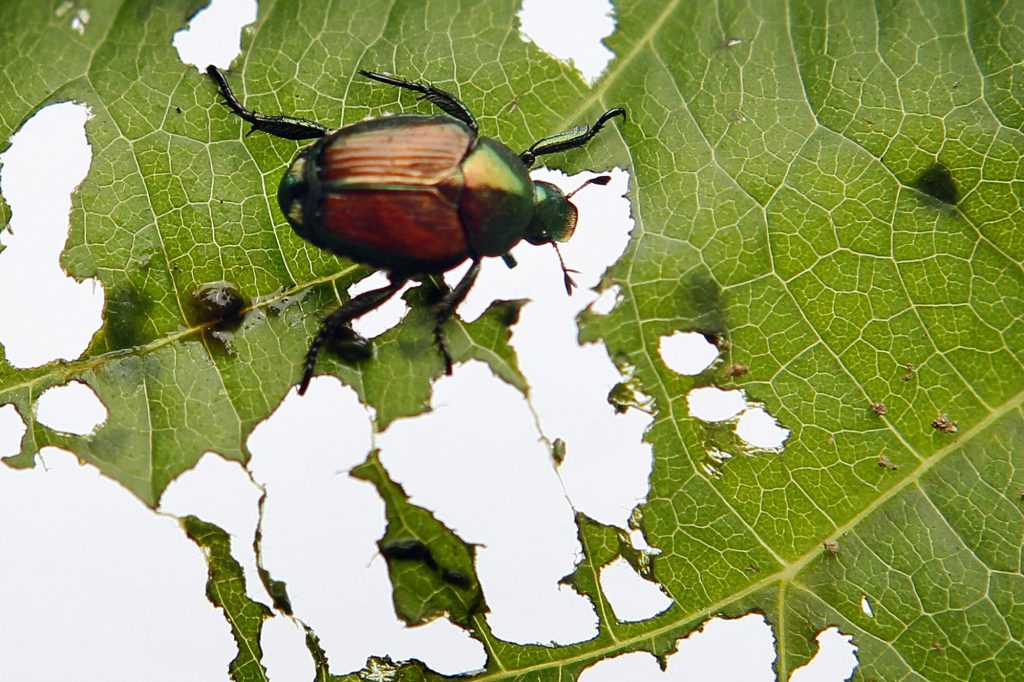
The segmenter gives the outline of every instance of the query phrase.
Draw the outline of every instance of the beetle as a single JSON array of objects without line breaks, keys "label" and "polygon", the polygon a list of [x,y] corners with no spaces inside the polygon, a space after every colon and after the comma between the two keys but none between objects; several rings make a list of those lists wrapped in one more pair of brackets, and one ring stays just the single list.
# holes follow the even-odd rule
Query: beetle
[{"label": "beetle", "polygon": [[[372,119],[333,130],[311,120],[285,115],[266,115],[243,107],[221,71],[212,64],[206,69],[232,112],[251,125],[249,133],[260,131],[289,140],[316,140],[294,158],[280,182],[277,197],[281,211],[299,236],[326,251],[388,271],[389,285],[359,294],[328,315],[308,348],[298,393],[304,394],[312,377],[320,348],[353,320],[383,304],[415,276],[443,273],[470,259],[470,269],[435,308],[434,336],[450,376],[453,362],[442,329],[475,282],[483,257],[501,256],[510,268],[516,263],[509,250],[522,240],[538,246],[569,240],[576,226],[577,210],[568,196],[552,183],[530,180],[528,170],[538,157],[583,146],[593,138],[611,118],[627,116],[623,107],[610,108],[591,126],[585,125],[540,140],[519,155],[498,141],[479,135],[476,118],[457,97],[432,85],[364,70],[358,72],[368,79],[417,93],[440,109],[443,115],[402,114]],[[566,291],[571,294],[573,281],[559,253]],[[607,184],[610,176],[596,176],[575,191],[591,184]]]}]

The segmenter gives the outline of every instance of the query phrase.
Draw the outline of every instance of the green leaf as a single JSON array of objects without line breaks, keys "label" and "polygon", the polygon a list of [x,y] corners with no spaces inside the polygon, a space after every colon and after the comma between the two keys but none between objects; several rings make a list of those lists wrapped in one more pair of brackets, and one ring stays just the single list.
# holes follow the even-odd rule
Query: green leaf
[{"label": "green leaf", "polygon": [[410,504],[402,487],[391,480],[380,462],[377,451],[372,451],[366,461],[351,471],[352,476],[372,482],[386,505],[388,526],[378,545],[387,562],[392,583],[396,614],[410,625],[420,625],[445,614],[454,622],[468,628],[475,616],[486,612],[480,585],[474,570],[475,547],[460,539],[426,509]]},{"label": "green leaf", "polygon": [[260,641],[263,621],[272,615],[270,609],[261,603],[252,601],[246,594],[243,569],[230,553],[231,540],[226,532],[214,525],[192,516],[181,518],[181,524],[188,536],[203,550],[209,570],[206,593],[211,603],[222,610],[239,648],[239,653],[229,666],[231,677],[237,682],[252,680],[266,681],[268,677],[262,662],[262,651]]},{"label": "green leaf", "polygon": [[[334,127],[398,109],[428,113],[428,104],[357,78],[358,68],[392,71],[453,90],[476,112],[485,133],[519,150],[543,135],[589,121],[611,106],[628,105],[630,118],[556,161],[566,170],[623,166],[632,172],[633,235],[629,249],[601,283],[620,286],[623,301],[608,315],[582,314],[580,341],[603,343],[657,416],[646,437],[655,452],[650,492],[635,517],[657,554],[650,570],[676,604],[648,622],[621,624],[604,608],[597,639],[564,647],[523,646],[487,639],[488,665],[476,678],[567,679],[608,656],[643,649],[662,657],[709,614],[761,610],[776,629],[780,679],[810,657],[816,632],[830,623],[855,636],[862,679],[999,679],[1013,676],[1024,662],[1023,502],[1024,370],[1024,12],[1016,2],[637,2],[616,3],[617,32],[606,42],[617,56],[594,87],[517,35],[514,1],[407,0],[380,11],[366,4],[265,2],[229,78],[248,107],[309,117]],[[154,507],[167,484],[209,450],[245,462],[245,439],[298,379],[301,360],[321,318],[367,270],[319,251],[293,234],[274,205],[275,180],[300,146],[254,134],[222,106],[210,81],[179,61],[170,44],[197,2],[93,1],[89,26],[80,36],[48,7],[23,0],[0,5],[0,49],[9,96],[0,100],[0,131],[4,140],[41,106],[68,98],[88,104],[92,166],[74,201],[64,265],[75,277],[99,277],[106,290],[105,324],[82,359],[21,371],[0,360],[0,403],[14,403],[30,426],[14,465],[25,466],[44,444],[67,447]],[[424,290],[415,289],[406,322],[376,340],[376,358],[349,366],[330,356],[319,366],[348,382],[376,412],[376,426],[423,411],[440,370]],[[745,448],[729,428],[692,419],[683,405],[692,387],[722,383],[741,387],[792,433],[778,454]],[[75,377],[91,385],[108,408],[109,420],[89,438],[55,433],[33,421],[33,404],[43,389]],[[455,355],[484,359],[504,379],[525,393],[500,306],[475,324],[449,326]],[[188,300],[202,284],[231,281],[253,304],[228,344],[189,321]],[[715,370],[690,378],[667,369],[657,352],[659,338],[680,329],[715,335],[724,354]],[[598,569],[617,554],[609,530],[580,521],[586,556],[572,583],[599,603]],[[437,585],[420,573],[397,578],[406,603],[428,604]],[[734,454],[714,476],[703,466],[713,445]],[[419,542],[431,540],[429,514],[407,528]],[[724,378],[721,369],[735,365],[749,371]],[[400,674],[430,676],[412,662]],[[408,504],[391,489],[391,508]]]}]

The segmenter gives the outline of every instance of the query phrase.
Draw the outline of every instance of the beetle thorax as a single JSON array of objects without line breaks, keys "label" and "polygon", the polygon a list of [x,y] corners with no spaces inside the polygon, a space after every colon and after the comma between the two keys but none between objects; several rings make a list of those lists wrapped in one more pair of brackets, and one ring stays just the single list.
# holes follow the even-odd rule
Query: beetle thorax
[{"label": "beetle thorax", "polygon": [[293,228],[304,238],[308,238],[304,226],[304,218],[303,214],[305,199],[308,190],[305,177],[306,163],[306,153],[304,152],[295,158],[287,170],[279,186],[278,193],[278,201],[281,210]]}]

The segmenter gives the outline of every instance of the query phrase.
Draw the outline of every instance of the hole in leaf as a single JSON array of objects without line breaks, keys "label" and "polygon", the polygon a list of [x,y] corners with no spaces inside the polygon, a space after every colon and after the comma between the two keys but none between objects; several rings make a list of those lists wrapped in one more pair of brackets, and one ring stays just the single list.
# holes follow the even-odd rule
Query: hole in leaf
[{"label": "hole in leaf", "polygon": [[[401,484],[412,503],[433,511],[436,518],[457,533],[464,541],[477,544],[476,568],[490,608],[487,619],[497,637],[518,642],[577,642],[594,636],[596,618],[591,603],[558,581],[574,571],[579,545],[573,510],[552,465],[549,451],[538,439],[534,417],[519,392],[494,377],[483,363],[471,362],[460,366],[453,376],[440,379],[434,386],[431,413],[394,422],[377,440],[381,460],[394,481]],[[574,455],[567,457],[560,470],[573,465]]]},{"label": "hole in leaf", "polygon": [[316,671],[305,642],[306,633],[300,625],[292,619],[277,617],[264,621],[260,642],[265,652],[262,661],[267,670],[268,680],[310,680],[316,678]]},{"label": "hole in leaf", "polygon": [[853,635],[843,635],[834,625],[819,633],[816,639],[818,643],[818,650],[808,663],[795,670],[790,678],[790,682],[813,682],[817,680],[847,680],[852,676],[858,662],[855,654],[858,648],[852,643]]},{"label": "hole in leaf", "polygon": [[612,311],[622,300],[621,289],[618,285],[612,285],[602,291],[596,300],[590,305],[590,311],[599,315],[606,315],[611,313]]},{"label": "hole in leaf", "polygon": [[40,396],[36,405],[36,417],[38,422],[56,431],[84,436],[91,434],[107,417],[107,409],[90,386],[80,381],[74,380],[62,386],[55,386],[48,389]]},{"label": "hole in leaf", "polygon": [[519,16],[521,30],[525,39],[533,43],[550,54],[573,65],[588,83],[594,83],[615,55],[602,43],[603,39],[611,35],[615,28],[611,4],[606,0],[564,0],[555,3],[544,0],[523,0]]},{"label": "hole in leaf", "polygon": [[231,536],[231,554],[242,565],[246,580],[246,591],[251,599],[267,604],[273,603],[259,578],[252,542],[256,532],[260,492],[238,462],[229,462],[215,453],[209,452],[203,455],[195,466],[170,483],[161,498],[159,510],[180,517],[192,515],[218,526]]},{"label": "hole in leaf", "polygon": [[633,622],[648,619],[669,608],[673,601],[654,583],[641,577],[622,557],[602,568],[600,575],[601,586],[617,618],[624,622]]},{"label": "hole in leaf", "polygon": [[[590,288],[598,285],[605,271],[624,253],[633,224],[627,193],[629,173],[613,168],[608,186],[589,186],[572,198],[579,211],[579,222],[571,240],[560,246],[567,266],[580,272],[573,275],[578,285],[571,296],[566,296],[556,253],[550,248],[540,248],[524,242],[512,251],[519,265],[510,271],[499,258],[486,259],[479,279],[458,314],[465,319],[474,319],[495,299],[529,299],[512,331],[511,344],[516,351],[520,368],[530,386],[531,403],[547,439],[562,438],[569,454],[560,468],[561,478],[575,508],[602,523],[627,528],[629,511],[646,496],[652,458],[650,445],[642,440],[652,417],[634,408],[616,415],[606,398],[615,385],[628,380],[628,369],[617,368],[602,345],[580,345],[576,318],[598,295]],[[536,180],[551,181],[568,193],[596,175],[590,171],[571,176],[542,168],[531,175]],[[487,396],[481,396],[475,404],[486,404]]]},{"label": "hole in leaf", "polygon": [[864,614],[870,617],[874,617],[873,610],[866,596],[862,595],[861,602],[861,608]]},{"label": "hole in leaf", "polygon": [[90,164],[91,152],[85,136],[84,126],[89,114],[84,106],[68,103],[47,106],[24,124],[0,159],[2,192],[11,207],[10,231],[0,233],[0,239],[6,248],[0,254],[0,291],[11,292],[0,298],[0,342],[4,345],[8,362],[18,368],[35,367],[57,359],[73,360],[83,353],[100,324],[104,290],[98,280],[91,279],[77,282],[60,269],[59,258],[68,236],[72,192],[85,177]]},{"label": "hole in leaf", "polygon": [[660,337],[658,349],[662,360],[669,369],[683,375],[697,375],[707,369],[718,358],[719,350],[714,344],[709,342],[706,336],[698,332],[676,332],[671,335]]},{"label": "hole in leaf", "polygon": [[[403,318],[407,310],[407,304],[403,296],[411,284],[403,288],[393,297],[378,308],[352,321],[351,329],[369,340],[395,327]],[[350,286],[347,291],[350,299],[364,292],[386,286],[389,282],[387,275],[384,271],[377,271]]]},{"label": "hole in leaf", "polygon": [[210,63],[226,70],[241,51],[241,34],[243,27],[255,21],[257,13],[257,4],[255,0],[212,0],[208,6],[198,11],[189,21],[187,27],[176,32],[172,40],[172,44],[183,63],[194,65],[202,73]]},{"label": "hole in leaf", "polygon": [[27,429],[26,425],[15,405],[8,403],[0,407],[0,458],[17,454],[20,450],[22,440]]},{"label": "hole in leaf", "polygon": [[[775,680],[772,665],[776,657],[775,642],[771,628],[761,613],[751,613],[740,618],[732,619],[716,617],[705,622],[701,627],[679,642],[677,653],[669,657],[667,670],[669,679],[690,680],[741,680],[753,682],[767,682]],[[735,655],[742,648],[743,656]]]},{"label": "hole in leaf", "polygon": [[701,387],[691,390],[687,397],[688,406],[691,415],[705,421],[714,422],[728,420],[740,413],[747,407],[744,391],[740,390],[724,390],[714,387]]},{"label": "hole in leaf", "polygon": [[748,443],[758,448],[775,449],[781,448],[783,444],[790,434],[789,430],[779,426],[775,419],[762,408],[756,407],[745,412],[740,418],[736,426],[736,433]]},{"label": "hole in leaf", "polygon": [[[394,616],[381,618],[379,614],[393,614],[392,593],[386,562],[380,557],[377,542],[385,531],[384,505],[372,486],[347,476],[347,471],[364,460],[372,445],[368,413],[353,391],[332,377],[314,377],[304,397],[290,391],[271,416],[256,427],[247,444],[252,456],[249,467],[255,479],[267,489],[263,526],[263,567],[276,579],[286,581],[294,610],[315,631],[335,673],[361,669],[369,656],[386,650],[395,660],[418,658],[442,674],[455,674],[480,669],[486,660],[481,644],[443,618],[415,628],[407,628]],[[352,627],[351,613],[378,614],[361,620],[357,629]]]},{"label": "hole in leaf", "polygon": [[661,550],[650,546],[642,529],[638,528],[634,528],[629,534],[631,544],[634,549],[640,550],[648,553],[652,555],[660,554]]},{"label": "hole in leaf", "polygon": [[[226,665],[238,652],[224,618],[205,597],[207,568],[202,556],[184,537],[176,520],[153,513],[119,484],[100,475],[94,467],[84,466],[69,452],[47,446],[40,454],[47,466],[15,471],[0,464],[0,515],[19,521],[0,525],[0,544],[3,548],[0,583],[19,586],[4,593],[3,620],[18,627],[4,627],[3,678],[13,680],[40,679],[40,662],[52,659],[54,643],[59,641],[61,654],[74,662],[76,680],[136,679],[157,660],[162,660],[160,673],[146,678],[170,680],[225,680]],[[185,631],[193,638],[186,656],[166,657],[166,642],[178,640]]]}]

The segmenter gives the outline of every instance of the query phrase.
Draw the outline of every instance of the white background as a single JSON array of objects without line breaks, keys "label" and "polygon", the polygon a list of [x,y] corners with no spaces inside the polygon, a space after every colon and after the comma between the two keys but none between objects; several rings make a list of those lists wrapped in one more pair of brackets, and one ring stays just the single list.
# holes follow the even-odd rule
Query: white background
[{"label": "white background", "polygon": [[[381,447],[383,463],[416,503],[427,507],[468,541],[479,543],[478,568],[491,610],[488,620],[496,635],[513,641],[569,643],[594,636],[596,617],[589,602],[558,583],[581,557],[572,516],[575,510],[624,528],[631,510],[646,495],[651,453],[640,439],[651,417],[638,409],[616,416],[603,397],[621,379],[601,346],[578,347],[573,317],[599,297],[590,289],[623,251],[632,225],[625,198],[629,173],[617,169],[609,187],[587,187],[575,200],[581,212],[578,233],[562,250],[581,288],[566,298],[554,253],[526,245],[515,252],[521,266],[510,272],[495,258],[460,312],[472,320],[495,298],[531,298],[512,337],[532,391],[530,404],[478,362],[458,366],[454,376],[436,382],[431,414],[398,422],[373,441],[368,415],[350,390],[331,377],[317,378],[304,399],[292,393],[248,441],[254,457],[247,470],[211,454],[170,486],[156,515],[119,486],[57,449],[45,450],[35,470],[16,472],[0,465],[0,680],[222,680],[236,649],[222,615],[205,598],[206,567],[202,555],[179,529],[174,515],[195,514],[231,532],[233,553],[247,568],[249,594],[270,604],[255,575],[251,543],[260,488],[269,492],[264,527],[264,566],[286,582],[297,612],[318,632],[336,674],[359,668],[370,654],[420,658],[442,673],[469,672],[485,664],[480,645],[443,619],[422,627],[405,629],[392,614],[386,568],[374,545],[384,529],[383,507],[373,488],[345,475],[373,447]],[[97,282],[75,283],[60,272],[57,258],[66,238],[70,191],[86,176],[90,156],[83,130],[85,109],[65,103],[48,108],[28,122],[3,158],[2,189],[13,209],[12,232],[0,235],[0,339],[12,364],[26,367],[79,356],[100,324],[103,290]],[[600,663],[584,673],[583,680],[772,679],[773,638],[762,616],[755,614],[734,621],[715,619],[682,643],[664,674],[647,654],[633,654]],[[572,59],[587,79],[596,79],[612,54],[598,42],[614,29],[606,2],[525,2],[522,24],[526,37],[562,59]],[[238,30],[256,16],[253,2],[223,0],[193,21],[194,30],[175,41],[186,63],[227,65],[238,52]],[[42,396],[36,418],[56,429],[85,434],[105,420],[105,410],[88,388],[75,383]],[[266,622],[263,641],[269,674],[276,682],[312,679],[312,667],[297,624],[278,616]],[[605,569],[603,583],[619,619],[645,619],[670,605],[667,597],[620,561]],[[660,350],[668,366],[683,373],[697,373],[714,360],[714,349],[693,334],[663,338]],[[847,679],[855,662],[846,639],[832,630],[825,633],[835,652],[792,676],[802,682]],[[708,420],[758,414],[735,392],[716,403],[691,395],[691,410]],[[16,452],[24,426],[11,406],[0,407],[0,456]],[[398,320],[404,310],[398,297],[393,304],[361,321],[357,329],[372,336]],[[786,432],[765,415],[764,427],[750,439],[782,446]],[[568,443],[566,462],[556,470],[543,440],[561,437]],[[89,30],[87,15],[65,12],[70,30]],[[571,190],[585,179],[554,175],[552,180]],[[609,290],[594,306],[606,312],[616,301]],[[736,405],[717,414],[701,412],[731,401]],[[258,135],[239,143],[261,144]]]}]

